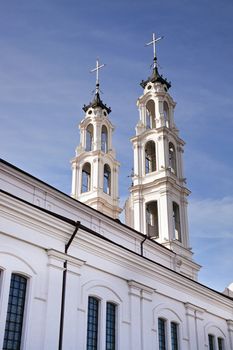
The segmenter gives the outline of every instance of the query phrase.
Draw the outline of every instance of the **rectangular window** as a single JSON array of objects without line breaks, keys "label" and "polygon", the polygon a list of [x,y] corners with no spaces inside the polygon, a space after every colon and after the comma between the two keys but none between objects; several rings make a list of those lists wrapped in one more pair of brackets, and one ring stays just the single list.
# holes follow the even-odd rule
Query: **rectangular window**
[{"label": "rectangular window", "polygon": [[178,324],[174,322],[171,322],[171,340],[172,350],[177,350],[179,349],[178,344]]},{"label": "rectangular window", "polygon": [[97,350],[98,342],[98,316],[99,310],[98,312],[99,306],[99,300],[93,297],[89,297],[88,300],[88,315],[87,334],[87,350]]},{"label": "rectangular window", "polygon": [[214,336],[210,334],[208,336],[209,346],[209,350],[215,350],[214,347]]},{"label": "rectangular window", "polygon": [[115,343],[116,335],[116,305],[112,303],[108,302],[107,301],[106,314],[106,350],[115,350],[116,342]]},{"label": "rectangular window", "polygon": [[166,336],[165,329],[166,321],[164,319],[160,318],[158,320],[158,330],[159,346],[159,350],[166,350]]},{"label": "rectangular window", "polygon": [[222,338],[218,337],[218,350],[224,350],[224,342]]},{"label": "rectangular window", "polygon": [[22,331],[25,302],[27,279],[20,275],[16,274],[12,274],[11,279],[9,296],[7,314],[5,330],[4,339],[3,350],[21,349],[20,348]]}]

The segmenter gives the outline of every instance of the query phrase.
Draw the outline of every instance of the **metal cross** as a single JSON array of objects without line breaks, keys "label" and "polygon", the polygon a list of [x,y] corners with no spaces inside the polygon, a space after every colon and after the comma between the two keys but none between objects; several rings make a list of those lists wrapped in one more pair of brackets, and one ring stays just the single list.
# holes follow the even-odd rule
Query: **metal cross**
[{"label": "metal cross", "polygon": [[96,63],[96,67],[89,72],[96,72],[96,93],[99,93],[99,70],[105,66],[107,65],[105,64],[103,64],[99,65],[99,61],[97,57]]},{"label": "metal cross", "polygon": [[153,49],[154,59],[153,68],[156,68],[157,67],[157,63],[156,48],[156,43],[162,39],[163,39],[163,36],[156,38],[155,32],[154,34],[153,32],[152,41],[146,44],[146,46],[152,45],[153,43]]}]

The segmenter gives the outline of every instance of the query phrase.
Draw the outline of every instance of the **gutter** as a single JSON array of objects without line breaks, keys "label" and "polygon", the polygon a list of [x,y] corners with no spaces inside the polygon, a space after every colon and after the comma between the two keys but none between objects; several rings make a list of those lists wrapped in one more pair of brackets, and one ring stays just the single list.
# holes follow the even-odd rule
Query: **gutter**
[{"label": "gutter", "polygon": [[[67,260],[65,260],[63,266],[63,272],[62,287],[61,306],[60,321],[59,340],[58,350],[62,350],[63,344],[63,336],[64,322],[65,306],[66,288],[67,268]],[[65,246],[65,254],[67,254],[68,250],[80,227],[80,221],[78,221],[77,220],[75,229],[67,244]]]},{"label": "gutter", "polygon": [[141,246],[141,255],[143,258],[143,245],[147,238],[148,238],[146,234],[145,237],[141,243],[140,242]]}]

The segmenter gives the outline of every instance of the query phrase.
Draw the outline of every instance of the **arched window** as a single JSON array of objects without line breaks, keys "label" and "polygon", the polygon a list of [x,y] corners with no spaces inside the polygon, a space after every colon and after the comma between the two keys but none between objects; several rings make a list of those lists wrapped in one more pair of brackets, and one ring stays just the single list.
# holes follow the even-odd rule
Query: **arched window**
[{"label": "arched window", "polygon": [[146,229],[147,235],[151,238],[157,238],[159,237],[158,218],[158,210],[157,201],[152,201],[154,202],[147,203],[146,208]]},{"label": "arched window", "polygon": [[165,122],[165,126],[168,127],[169,127],[170,118],[169,117],[169,109],[168,105],[166,101],[164,101],[163,106],[164,114]]},{"label": "arched window", "polygon": [[159,318],[158,321],[158,334],[159,346],[159,350],[166,350],[166,343],[167,345],[166,338],[166,320],[162,318]]},{"label": "arched window", "polygon": [[104,177],[103,190],[106,194],[111,195],[111,170],[108,164],[105,164],[104,167]]},{"label": "arched window", "polygon": [[93,148],[93,125],[91,124],[89,124],[86,130],[86,151],[91,151]]},{"label": "arched window", "polygon": [[5,328],[3,349],[7,350],[8,349],[20,349],[21,340],[23,323],[24,314],[25,302],[27,283],[27,279],[21,275],[13,273],[11,277],[10,289],[8,302],[7,315]]},{"label": "arched window", "polygon": [[155,128],[155,104],[153,100],[149,100],[146,105],[146,128],[149,129]]},{"label": "arched window", "polygon": [[176,157],[176,153],[175,148],[172,142],[169,142],[169,167],[172,173],[174,173],[176,176],[177,172]]},{"label": "arched window", "polygon": [[[175,322],[170,322],[170,325],[169,324],[168,320],[165,319],[160,317],[159,319],[158,317],[158,336],[159,346],[159,350],[165,350],[169,347],[167,346],[170,345],[169,349],[174,350],[179,350],[180,348],[179,344],[178,331],[179,326],[180,325]],[[168,334],[169,334],[168,330],[169,326],[170,326],[170,334],[171,338],[169,340],[168,338]]]},{"label": "arched window", "polygon": [[215,346],[214,347],[215,340],[213,335],[209,334],[208,337],[209,346],[209,350],[214,350]]},{"label": "arched window", "polygon": [[176,322],[172,322],[170,323],[171,331],[171,347],[172,345],[171,349],[174,350],[179,350],[178,332],[178,326],[179,326]]},{"label": "arched window", "polygon": [[[116,322],[117,316],[117,307],[114,303],[110,302],[106,302],[106,319],[102,313],[104,304],[102,300],[101,301],[95,297],[89,296],[88,301],[88,305],[87,328],[87,345],[86,350],[98,350],[98,341],[100,330],[102,330],[104,325],[105,330],[105,338],[106,350],[115,350],[117,341],[116,342],[117,333],[116,326],[117,326]],[[103,317],[99,317],[100,313]],[[105,325],[102,324],[105,320]]]},{"label": "arched window", "polygon": [[114,303],[108,302],[107,301],[106,310],[106,350],[114,350],[116,345],[116,306]]},{"label": "arched window", "polygon": [[208,340],[209,346],[209,350],[215,350],[217,348],[219,350],[224,350],[224,339],[221,337],[216,337],[215,335],[209,334],[208,335]]},{"label": "arched window", "polygon": [[108,133],[107,128],[104,124],[102,127],[101,134],[101,150],[106,153],[108,152]]},{"label": "arched window", "polygon": [[181,242],[181,233],[180,218],[180,214],[179,205],[177,203],[173,202],[173,218],[174,234],[174,238],[179,241]]},{"label": "arched window", "polygon": [[152,141],[150,141],[146,143],[145,148],[145,172],[146,174],[151,172],[156,171],[156,160],[155,143]]},{"label": "arched window", "polygon": [[88,305],[87,334],[87,350],[97,350],[98,342],[98,333],[99,313],[99,301],[96,297],[89,296],[88,301]]},{"label": "arched window", "polygon": [[224,342],[223,338],[219,337],[217,338],[218,344],[218,350],[224,350]]},{"label": "arched window", "polygon": [[90,191],[91,175],[91,167],[90,163],[85,163],[82,170],[82,182],[81,193],[84,193]]}]

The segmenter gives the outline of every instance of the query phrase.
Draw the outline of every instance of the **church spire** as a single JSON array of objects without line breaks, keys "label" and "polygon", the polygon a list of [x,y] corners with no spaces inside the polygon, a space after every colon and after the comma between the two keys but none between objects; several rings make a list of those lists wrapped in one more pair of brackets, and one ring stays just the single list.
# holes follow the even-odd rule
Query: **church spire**
[{"label": "church spire", "polygon": [[76,157],[71,161],[72,165],[72,197],[73,197],[115,219],[116,219],[121,211],[119,207],[118,188],[118,183],[119,163],[116,159],[115,152],[112,146],[112,135],[114,128],[108,116],[112,109],[106,106],[101,99],[100,96],[99,70],[105,66],[105,64],[100,64],[97,58],[96,67],[90,71],[96,73],[96,87],[93,100],[88,105],[84,105],[83,109],[85,113],[84,119],[79,123],[80,133],[80,144],[76,149]]},{"label": "church spire", "polygon": [[111,108],[104,104],[100,97],[100,88],[99,71],[100,69],[106,66],[106,64],[99,64],[99,60],[97,57],[96,63],[96,67],[90,71],[91,73],[96,72],[96,83],[95,94],[93,100],[87,105],[84,104],[83,110],[86,112],[90,107],[94,108],[96,107],[100,107],[107,110],[108,114],[111,113]]},{"label": "church spire", "polygon": [[153,45],[153,72],[151,77],[141,83],[144,89],[143,93],[138,99],[137,104],[139,111],[139,120],[136,126],[136,135],[131,138],[134,152],[134,158],[133,183],[130,189],[130,195],[125,206],[126,224],[143,233],[149,238],[155,240],[176,253],[182,263],[178,270],[191,276],[196,267],[192,260],[192,254],[190,250],[189,241],[187,210],[187,198],[190,192],[186,187],[183,172],[183,148],[185,143],[180,137],[174,121],[174,110],[176,104],[168,92],[170,85],[158,72],[158,65],[155,45],[162,38],[157,38],[153,33],[153,40],[146,45]]},{"label": "church spire", "polygon": [[144,46],[148,46],[153,45],[153,65],[152,63],[153,69],[152,74],[146,81],[142,80],[140,84],[144,89],[148,82],[153,82],[151,83],[159,82],[165,86],[167,90],[171,87],[171,83],[166,80],[163,76],[159,74],[158,67],[158,62],[156,50],[156,44],[165,37],[161,36],[157,38],[156,37],[155,33],[153,33],[152,37],[152,41],[151,41]]}]

